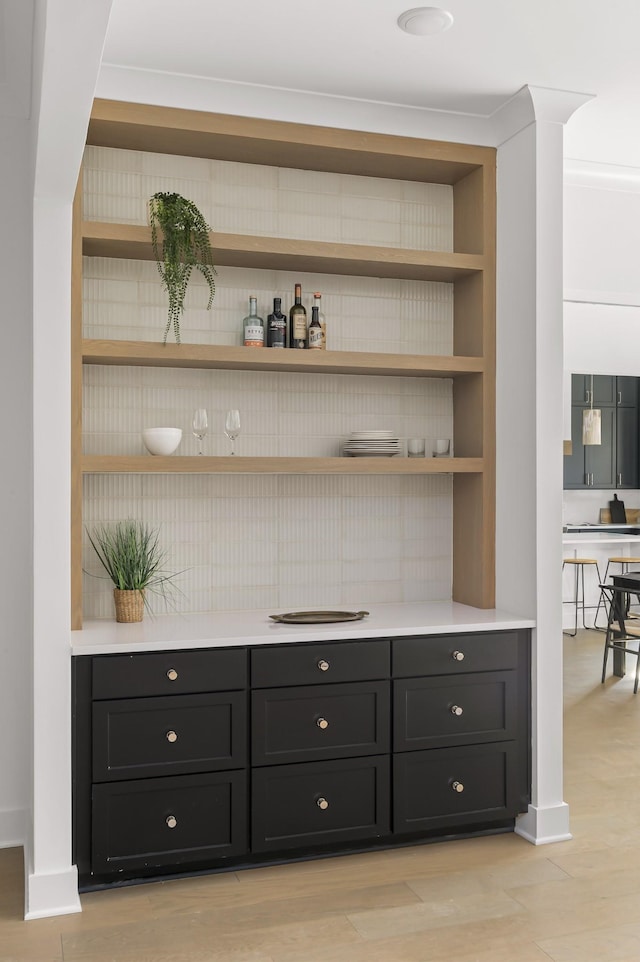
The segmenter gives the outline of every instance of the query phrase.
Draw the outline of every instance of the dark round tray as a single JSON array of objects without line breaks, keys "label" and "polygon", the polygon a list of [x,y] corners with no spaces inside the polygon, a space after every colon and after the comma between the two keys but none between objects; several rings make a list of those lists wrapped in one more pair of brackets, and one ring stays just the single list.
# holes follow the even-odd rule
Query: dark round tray
[{"label": "dark round tray", "polygon": [[291,612],[275,615],[268,616],[276,622],[286,624],[321,624],[360,620],[370,613],[366,611],[351,612],[349,611],[305,611],[301,612]]}]

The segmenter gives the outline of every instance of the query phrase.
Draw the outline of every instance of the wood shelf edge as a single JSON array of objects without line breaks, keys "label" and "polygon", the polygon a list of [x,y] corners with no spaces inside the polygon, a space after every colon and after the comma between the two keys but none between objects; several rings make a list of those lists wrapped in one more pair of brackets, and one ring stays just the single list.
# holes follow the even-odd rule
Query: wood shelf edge
[{"label": "wood shelf edge", "polygon": [[479,357],[462,357],[439,355],[421,355],[331,351],[282,351],[222,345],[179,344],[155,342],[97,339],[84,339],[82,343],[82,356],[84,364],[242,370],[264,370],[269,371],[427,377],[453,377],[484,372],[484,360]]},{"label": "wood shelf edge", "polygon": [[203,473],[218,474],[238,473],[257,474],[330,474],[337,475],[360,474],[394,474],[416,475],[439,474],[481,474],[484,469],[484,458],[439,458],[410,459],[405,457],[391,458],[350,458],[342,457],[324,458],[302,457],[215,457],[185,456],[155,457],[150,455],[132,456],[104,455],[83,455],[82,462],[82,474],[121,473],[177,474]]},{"label": "wood shelf edge", "polygon": [[[220,266],[243,266],[250,263],[259,267],[289,262],[294,266],[304,266],[308,262],[311,270],[311,262],[337,270],[337,265],[341,264],[345,272],[384,271],[380,276],[397,276],[399,271],[410,272],[442,273],[444,281],[452,281],[459,277],[483,271],[485,267],[485,255],[443,251],[423,251],[414,249],[330,242],[256,235],[234,234],[214,231],[210,235],[215,263]],[[87,256],[98,256],[140,259],[153,259],[150,226],[103,221],[84,221],[82,225],[83,253]]]}]

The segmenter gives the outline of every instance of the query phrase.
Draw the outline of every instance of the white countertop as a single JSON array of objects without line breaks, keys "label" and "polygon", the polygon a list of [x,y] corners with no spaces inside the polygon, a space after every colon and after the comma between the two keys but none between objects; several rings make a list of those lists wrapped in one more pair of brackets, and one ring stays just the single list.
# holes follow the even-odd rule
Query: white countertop
[{"label": "white countertop", "polygon": [[586,532],[568,532],[563,534],[563,545],[599,544],[628,543],[638,543],[639,539],[639,535],[608,532],[601,529],[595,529],[592,531]]},{"label": "white countertop", "polygon": [[112,620],[87,621],[82,630],[70,632],[72,655],[122,653],[176,649],[188,649],[388,637],[530,628],[535,626],[534,621],[494,609],[479,609],[452,602],[439,602],[428,604],[394,604],[369,606],[369,615],[360,621],[320,625],[281,625],[269,620],[269,615],[278,611],[237,611],[179,615],[175,614],[150,617],[146,612],[144,621],[136,624],[119,624]]},{"label": "white countertop", "polygon": [[586,528],[604,531],[611,530],[616,531],[619,529],[628,529],[634,531],[640,530],[640,524],[622,523],[595,523],[586,522],[582,523],[567,523],[565,526],[569,533],[586,529]]}]

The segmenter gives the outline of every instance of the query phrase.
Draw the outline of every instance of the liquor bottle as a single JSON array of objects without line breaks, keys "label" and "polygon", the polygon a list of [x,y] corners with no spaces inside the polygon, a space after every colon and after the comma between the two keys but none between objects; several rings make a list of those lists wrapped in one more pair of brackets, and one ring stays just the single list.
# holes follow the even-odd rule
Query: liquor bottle
[{"label": "liquor bottle", "polygon": [[290,308],[289,329],[289,348],[303,349],[307,347],[307,320],[306,311],[301,302],[301,284],[295,284],[295,304]]},{"label": "liquor bottle", "polygon": [[264,323],[262,318],[257,315],[257,300],[255,296],[250,296],[249,301],[249,314],[243,319],[244,346],[257,347],[264,347]]},{"label": "liquor bottle", "polygon": [[322,312],[321,307],[321,294],[317,291],[314,295],[313,307],[318,306],[319,321],[322,332],[321,344],[317,345],[320,349],[326,349],[326,321],[325,316]]},{"label": "liquor bottle", "polygon": [[323,346],[322,330],[319,317],[319,308],[315,304],[312,308],[312,318],[308,333],[308,345],[309,349],[322,350]]},{"label": "liquor bottle", "polygon": [[267,318],[267,347],[274,348],[286,348],[287,319],[281,310],[281,298],[274,296],[273,313],[269,314]]}]

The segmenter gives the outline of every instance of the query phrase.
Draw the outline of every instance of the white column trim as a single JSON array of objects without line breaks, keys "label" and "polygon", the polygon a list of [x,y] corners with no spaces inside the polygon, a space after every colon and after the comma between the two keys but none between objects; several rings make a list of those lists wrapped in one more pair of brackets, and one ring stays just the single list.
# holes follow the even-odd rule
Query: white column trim
[{"label": "white column trim", "polygon": [[42,918],[82,912],[78,891],[78,882],[76,866],[72,866],[64,872],[35,874],[25,872],[25,920],[30,920]]},{"label": "white column trim", "polygon": [[542,807],[530,805],[527,813],[518,817],[514,832],[535,845],[548,844],[560,841],[566,841],[574,838],[569,830],[569,806],[564,802],[554,806]]}]

